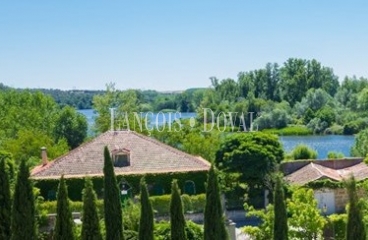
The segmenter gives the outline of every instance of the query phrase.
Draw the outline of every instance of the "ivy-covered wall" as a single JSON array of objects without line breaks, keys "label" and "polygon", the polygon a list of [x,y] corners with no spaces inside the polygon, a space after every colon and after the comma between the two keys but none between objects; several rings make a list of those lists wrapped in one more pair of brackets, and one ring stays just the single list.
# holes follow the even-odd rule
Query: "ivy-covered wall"
[{"label": "ivy-covered wall", "polygon": [[[144,176],[152,196],[156,195],[169,194],[171,191],[171,183],[173,179],[177,179],[182,192],[183,193],[196,194],[205,193],[205,183],[207,179],[207,171],[202,171],[198,172],[187,172],[167,173],[136,175],[118,175],[117,179],[119,183],[124,179],[131,187],[131,192],[133,196],[139,193],[139,185],[140,179]],[[46,179],[44,180],[34,180],[35,187],[39,188],[41,196],[46,200],[56,200],[56,192],[59,181],[59,179]],[[68,178],[66,181],[68,188],[68,192],[70,200],[75,201],[82,201],[82,191],[84,187],[84,178]],[[103,198],[103,177],[92,177],[94,188],[99,198]],[[185,181],[193,181],[195,186],[195,192],[193,192],[193,188]]]}]

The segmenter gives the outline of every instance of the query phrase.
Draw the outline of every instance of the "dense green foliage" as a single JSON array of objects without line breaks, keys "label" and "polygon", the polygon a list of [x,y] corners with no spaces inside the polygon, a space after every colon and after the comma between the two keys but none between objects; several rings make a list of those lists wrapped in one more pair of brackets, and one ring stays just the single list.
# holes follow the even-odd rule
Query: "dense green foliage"
[{"label": "dense green foliage", "polygon": [[331,214],[333,215],[329,215],[327,219],[328,221],[328,225],[334,234],[334,236],[333,236],[335,240],[346,240],[347,219],[347,215],[345,214]]},{"label": "dense green foliage", "polygon": [[71,212],[69,208],[69,203],[67,187],[64,180],[63,175],[60,180],[59,186],[57,194],[57,205],[56,218],[54,230],[53,235],[53,239],[58,240],[72,240],[74,239],[74,235],[73,230],[74,224]]},{"label": "dense green foliage", "polygon": [[154,228],[154,219],[152,206],[150,201],[146,183],[145,184],[144,178],[142,178],[140,186],[140,191],[141,211],[139,229],[139,240],[153,240],[154,238],[153,232]]},{"label": "dense green foliage", "polygon": [[[181,92],[160,92],[153,90],[134,90],[138,97],[142,111],[161,111],[166,109],[177,110],[183,112],[193,112],[198,106],[203,94],[204,89],[198,89],[194,88]],[[103,94],[107,92],[103,90],[70,90],[48,89],[30,89],[29,92],[41,92],[52,97],[58,105],[62,107],[67,106],[71,106],[77,109],[93,109],[93,99],[95,96]],[[25,91],[21,89],[14,89],[5,86],[1,84],[0,90],[8,90]]]},{"label": "dense green foliage", "polygon": [[[186,224],[185,229],[186,235],[188,240],[203,240],[204,238],[203,228],[202,226],[192,222],[193,221],[187,221]],[[170,222],[166,222],[162,221],[156,224],[155,225],[155,239],[158,240],[171,240],[171,232],[170,234],[171,229]]]},{"label": "dense green foliage", "polygon": [[255,217],[262,220],[258,226],[246,226],[242,228],[242,232],[243,231],[247,234],[253,239],[258,240],[273,239],[273,235],[274,220],[275,215],[274,214],[274,206],[271,204],[267,205],[266,209],[262,209],[256,210],[253,206],[246,204],[244,204],[244,208],[246,212],[246,216],[249,217]]},{"label": "dense green foliage", "polygon": [[55,122],[55,127],[53,133],[57,141],[61,141],[64,137],[71,149],[73,149],[80,145],[83,142],[87,135],[87,130],[88,126],[85,117],[81,114],[76,112],[75,109],[69,106],[67,106],[62,109],[56,117]]},{"label": "dense green foliage", "polygon": [[10,187],[9,176],[8,172],[6,168],[6,159],[4,159],[0,158],[0,201],[1,205],[0,214],[0,239],[10,239],[11,233],[11,198]]},{"label": "dense green foliage", "polygon": [[65,153],[68,149],[76,147],[83,142],[86,135],[87,125],[85,117],[77,113],[74,108],[60,108],[50,96],[45,95],[40,92],[24,91],[6,90],[0,92],[0,150],[4,150],[12,154],[18,165],[21,158],[27,159],[30,166],[40,164],[41,147],[46,147],[48,152],[48,158],[53,159]]},{"label": "dense green foliage", "polygon": [[11,231],[12,235],[10,240],[36,239],[36,226],[35,205],[35,201],[32,184],[29,178],[29,170],[24,159],[20,164],[18,174],[14,191],[12,208]]},{"label": "dense green foliage", "polygon": [[348,192],[349,202],[349,206],[348,211],[346,239],[349,240],[365,240],[366,238],[366,229],[365,224],[363,221],[363,207],[362,203],[359,198],[357,193],[356,184],[354,177],[352,176],[346,183],[346,187]]},{"label": "dense green foliage", "polygon": [[235,133],[228,136],[222,143],[216,154],[216,160],[215,162],[218,167],[218,169],[225,173],[224,178],[225,183],[228,189],[232,191],[239,189],[239,194],[244,194],[244,191],[241,190],[242,184],[246,183],[249,188],[248,194],[250,198],[254,196],[259,196],[261,191],[267,186],[276,167],[278,163],[282,161],[284,156],[282,147],[276,136],[260,132],[252,132],[250,133]]},{"label": "dense green foliage", "polygon": [[365,129],[358,133],[355,139],[354,145],[352,146],[351,153],[354,156],[366,157],[368,153],[368,129]]},{"label": "dense green foliage", "polygon": [[183,206],[182,201],[180,195],[180,191],[177,182],[177,180],[173,180],[172,185],[171,195],[170,210],[170,217],[171,239],[174,240],[186,240],[187,238],[185,230],[186,222],[184,216]]},{"label": "dense green foliage", "polygon": [[326,221],[322,215],[317,207],[317,200],[315,199],[313,190],[301,188],[294,191],[291,198],[288,202],[288,209],[290,212],[291,216],[289,219],[289,224],[290,228],[289,233],[289,237],[291,238],[311,240],[316,239],[320,239],[325,225]]},{"label": "dense green foliage", "polygon": [[276,181],[274,193],[274,219],[277,219],[277,221],[274,221],[273,235],[273,239],[276,240],[287,240],[288,238],[287,212],[286,205],[286,203],[284,193],[284,187],[283,183],[282,176],[278,175],[276,177]]},{"label": "dense green foliage", "polygon": [[302,144],[299,144],[292,150],[291,155],[294,160],[305,159],[316,159],[317,157],[317,152],[314,150],[310,148],[306,145]]},{"label": "dense green foliage", "polygon": [[96,203],[96,194],[93,189],[93,185],[92,181],[88,178],[85,178],[85,187],[83,191],[83,209],[82,214],[83,212],[82,223],[82,230],[81,236],[82,240],[102,240],[102,236],[100,230],[99,218]]},{"label": "dense green foliage", "polygon": [[120,198],[120,193],[115,175],[111,158],[109,150],[106,145],[104,152],[104,166],[103,170],[104,174],[104,217],[106,233],[106,239],[117,240],[124,240],[123,232],[122,213]]},{"label": "dense green foliage", "polygon": [[216,173],[213,165],[212,165],[209,172],[208,177],[207,183],[206,198],[207,199],[204,214],[204,240],[225,240],[229,238],[225,225],[223,208],[221,202],[220,191],[217,177],[217,173]]},{"label": "dense green foliage", "polygon": [[[185,185],[185,181],[193,181],[195,185],[196,194],[205,193],[205,188],[204,184],[207,178],[207,171],[203,171],[199,172],[186,172],[168,173],[144,174],[147,184],[152,186],[150,193],[151,196],[158,195],[167,194],[171,192],[171,184],[173,179],[177,179],[182,192],[189,194],[186,190]],[[55,200],[55,194],[51,194],[57,191],[58,184],[58,180],[52,179],[35,179],[35,186],[40,189],[41,196],[46,200]],[[84,178],[69,178],[65,180],[68,186],[69,192],[69,198],[73,201],[82,201],[82,191],[84,187]],[[125,175],[124,178],[132,188],[133,195],[137,195],[139,192],[139,183],[143,175],[139,174],[136,175],[132,174],[130,175]],[[96,176],[98,177],[91,177],[97,195],[101,197],[103,196],[104,181],[103,177]],[[121,181],[124,176],[116,176],[117,182]]]}]

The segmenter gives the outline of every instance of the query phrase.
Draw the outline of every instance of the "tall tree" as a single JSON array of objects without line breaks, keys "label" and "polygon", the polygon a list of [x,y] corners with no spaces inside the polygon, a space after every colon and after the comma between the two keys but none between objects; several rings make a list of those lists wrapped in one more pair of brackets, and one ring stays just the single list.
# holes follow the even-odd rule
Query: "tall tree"
[{"label": "tall tree", "polygon": [[110,83],[106,85],[106,92],[102,95],[98,95],[94,96],[93,101],[93,106],[95,110],[98,114],[95,121],[95,129],[99,132],[103,132],[107,131],[111,129],[111,113],[109,108],[115,108],[114,113],[116,124],[114,129],[120,128],[133,130],[141,133],[144,129],[139,127],[137,121],[141,121],[142,125],[143,118],[138,120],[139,116],[134,116],[133,112],[139,112],[140,108],[140,103],[137,94],[137,90],[130,90],[120,91],[115,88],[115,83]]},{"label": "tall tree", "polygon": [[365,225],[363,219],[363,208],[362,203],[359,199],[357,194],[355,178],[352,175],[351,177],[346,183],[346,187],[348,192],[349,202],[348,215],[347,226],[346,239],[349,240],[365,240],[366,238],[366,234]]},{"label": "tall tree", "polygon": [[206,202],[204,214],[204,240],[224,240],[229,239],[224,220],[223,212],[220,195],[220,191],[216,172],[213,165],[212,165],[209,172],[208,176],[206,194]]},{"label": "tall tree", "polygon": [[6,166],[5,159],[0,159],[0,201],[1,205],[0,214],[0,239],[10,239],[11,233],[11,204],[10,187],[8,171],[7,172]]},{"label": "tall tree", "polygon": [[90,178],[86,178],[85,181],[85,186],[83,192],[83,208],[82,231],[82,240],[102,240],[102,234],[101,236],[99,221],[98,214],[96,206],[96,194],[94,190],[93,189],[93,184]]},{"label": "tall tree", "polygon": [[140,184],[140,194],[141,208],[141,212],[139,230],[139,240],[153,240],[154,238],[153,229],[154,231],[154,226],[153,211],[151,203],[149,199],[149,196],[146,183],[145,182],[144,178],[142,178]]},{"label": "tall tree", "polygon": [[85,116],[77,112],[73,107],[67,106],[63,108],[56,116],[55,122],[55,126],[53,132],[55,138],[58,141],[65,138],[68,143],[68,145],[72,150],[78,146],[83,142],[87,135],[88,124]]},{"label": "tall tree", "polygon": [[269,179],[271,174],[275,169],[276,165],[283,160],[283,150],[277,136],[261,132],[251,132],[249,133],[238,133],[230,134],[221,144],[216,154],[215,162],[218,169],[226,173],[225,178],[226,187],[231,188],[239,196],[243,196],[245,192],[241,184],[246,183],[249,188],[248,194],[250,201],[259,195],[259,193],[267,183],[266,179]]},{"label": "tall tree", "polygon": [[186,234],[185,230],[186,222],[184,216],[182,200],[180,194],[180,190],[177,183],[177,182],[176,178],[172,183],[171,193],[170,212],[171,234],[171,239],[174,240],[186,240]]},{"label": "tall tree", "polygon": [[120,194],[116,178],[114,171],[113,165],[108,147],[106,145],[104,151],[104,169],[103,167],[104,175],[104,215],[106,234],[106,239],[113,240],[123,240],[124,238],[123,232],[122,211],[121,203],[120,198]]},{"label": "tall tree", "polygon": [[31,182],[29,179],[29,175],[30,175],[28,167],[23,159],[20,165],[14,192],[12,209],[12,213],[11,230],[12,234],[11,239],[13,240],[36,239],[37,234],[36,233],[35,205],[35,201]]},{"label": "tall tree", "polygon": [[57,195],[57,212],[55,225],[53,239],[56,240],[72,240],[74,239],[73,230],[73,226],[74,224],[71,212],[69,207],[69,203],[67,187],[63,176],[62,176],[59,183]]},{"label": "tall tree", "polygon": [[288,233],[287,216],[287,212],[285,200],[284,191],[282,180],[282,176],[278,175],[276,177],[276,181],[274,193],[274,219],[277,221],[274,221],[274,228],[273,239],[276,240],[287,240],[288,238]]}]

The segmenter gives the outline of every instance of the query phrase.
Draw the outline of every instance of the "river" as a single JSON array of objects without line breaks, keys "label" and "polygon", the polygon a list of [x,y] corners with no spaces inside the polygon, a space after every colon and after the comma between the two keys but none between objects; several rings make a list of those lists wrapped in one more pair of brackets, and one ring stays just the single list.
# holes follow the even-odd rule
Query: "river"
[{"label": "river", "polygon": [[[289,152],[299,144],[304,144],[317,151],[318,155],[318,159],[326,159],[328,152],[332,151],[337,152],[341,152],[347,157],[351,156],[350,154],[350,150],[354,142],[354,136],[332,135],[316,135],[312,136],[281,136],[280,140],[286,153]],[[150,121],[152,123],[159,125],[161,125],[169,120],[175,118],[174,114],[164,113],[157,114],[156,112],[152,114],[148,114],[147,117]],[[86,116],[88,123],[90,127],[93,125],[94,121],[95,114],[92,109],[80,110],[78,111]],[[195,117],[197,113],[181,113],[181,118],[185,119],[188,118]]]}]

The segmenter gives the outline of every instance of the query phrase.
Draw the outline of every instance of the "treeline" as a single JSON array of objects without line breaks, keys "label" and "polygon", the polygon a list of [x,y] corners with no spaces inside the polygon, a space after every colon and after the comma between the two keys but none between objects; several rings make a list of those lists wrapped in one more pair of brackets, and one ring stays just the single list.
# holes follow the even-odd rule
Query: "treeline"
[{"label": "treeline", "polygon": [[[155,112],[162,111],[172,111],[191,112],[195,112],[196,108],[198,107],[203,95],[204,89],[196,88],[188,89],[184,91],[170,92],[161,92],[153,90],[127,90],[130,91],[134,91],[137,96],[141,111],[151,111]],[[106,93],[106,90],[70,90],[48,89],[29,89],[26,91],[37,92],[41,92],[52,97],[59,106],[71,106],[79,110],[84,109],[90,109],[94,108],[93,103],[93,98],[98,95],[102,95]],[[0,83],[0,90],[10,90],[11,88]],[[24,89],[13,89],[19,91],[24,91]]]},{"label": "treeline", "polygon": [[[355,134],[368,126],[367,110],[368,106],[368,82],[367,78],[345,77],[341,84],[331,68],[323,66],[315,60],[289,59],[281,66],[275,63],[268,63],[264,68],[246,72],[240,72],[237,79],[226,79],[220,80],[215,77],[211,78],[212,88],[207,89],[200,104],[204,108],[211,108],[216,116],[221,112],[241,112],[246,113],[253,112],[254,125],[260,130],[265,129],[282,129],[292,125],[302,126],[295,129],[294,134],[304,133],[311,134],[329,133],[340,134]],[[247,115],[246,124],[251,125],[251,120]],[[199,117],[203,118],[203,112],[198,111]],[[239,123],[242,119],[235,119]]]}]

